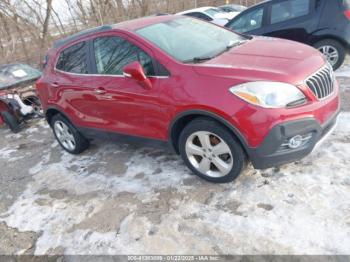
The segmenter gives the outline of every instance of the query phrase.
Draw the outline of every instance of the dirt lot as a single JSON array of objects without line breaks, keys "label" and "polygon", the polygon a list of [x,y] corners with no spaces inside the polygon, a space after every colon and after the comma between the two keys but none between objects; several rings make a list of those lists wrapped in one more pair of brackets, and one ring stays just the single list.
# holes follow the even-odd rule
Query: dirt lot
[{"label": "dirt lot", "polygon": [[191,175],[178,156],[165,150],[96,140],[90,149],[81,156],[72,156],[63,152],[55,141],[50,129],[44,121],[34,122],[24,131],[15,135],[3,127],[0,132],[0,254],[241,254],[350,254],[350,65],[337,72],[341,86],[344,112],[340,115],[338,128],[323,144],[308,157],[301,161],[278,168],[256,171],[250,167],[233,183],[222,185],[209,184]]}]

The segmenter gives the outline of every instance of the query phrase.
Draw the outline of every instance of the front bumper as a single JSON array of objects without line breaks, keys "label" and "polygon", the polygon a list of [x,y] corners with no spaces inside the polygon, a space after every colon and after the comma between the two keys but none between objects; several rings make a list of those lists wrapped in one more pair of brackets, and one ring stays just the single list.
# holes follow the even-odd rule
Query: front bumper
[{"label": "front bumper", "polygon": [[[311,153],[315,146],[323,138],[336,126],[337,118],[339,113],[338,112],[321,126],[315,118],[306,118],[294,121],[289,121],[278,125],[274,127],[261,145],[257,148],[249,149],[248,152],[251,162],[256,169],[265,169],[270,167],[277,166],[299,160]],[[312,136],[307,143],[296,149],[287,149],[281,146],[289,139],[297,135],[305,135],[310,133]]]}]

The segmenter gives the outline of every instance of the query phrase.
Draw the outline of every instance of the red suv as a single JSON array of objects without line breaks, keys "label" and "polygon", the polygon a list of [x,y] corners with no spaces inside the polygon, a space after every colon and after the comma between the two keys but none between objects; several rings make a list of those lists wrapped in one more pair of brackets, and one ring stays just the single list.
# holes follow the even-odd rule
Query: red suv
[{"label": "red suv", "polygon": [[37,87],[47,118],[60,145],[69,153],[78,154],[86,149],[91,138],[101,132],[128,135],[171,143],[191,170],[197,175],[207,180],[220,183],[234,180],[240,173],[247,158],[251,161],[255,168],[261,169],[298,160],[310,153],[316,144],[335,124],[340,105],[338,86],[331,67],[317,50],[305,45],[290,41],[265,37],[251,37],[238,34],[224,28],[194,18],[167,15],[151,17],[88,30],[56,42],[48,54],[46,67]]}]

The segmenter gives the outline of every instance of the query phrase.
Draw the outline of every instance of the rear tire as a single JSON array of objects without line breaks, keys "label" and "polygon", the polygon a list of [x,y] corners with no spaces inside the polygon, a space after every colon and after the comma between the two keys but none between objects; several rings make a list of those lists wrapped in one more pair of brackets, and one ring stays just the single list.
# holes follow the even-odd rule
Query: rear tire
[{"label": "rear tire", "polygon": [[180,136],[179,143],[179,149],[181,156],[186,164],[194,174],[208,181],[215,183],[226,183],[232,181],[238,177],[245,165],[245,154],[240,144],[231,132],[215,121],[204,118],[199,118],[189,123],[183,130]]},{"label": "rear tire", "polygon": [[6,111],[2,112],[1,111],[1,115],[5,123],[10,129],[13,133],[18,133],[20,130],[20,126],[18,121],[17,118],[10,113]]},{"label": "rear tire", "polygon": [[314,43],[314,47],[320,51],[326,58],[327,60],[332,66],[334,70],[337,70],[344,62],[346,54],[344,46],[339,42],[335,40],[331,39],[327,39],[319,41],[315,45]]},{"label": "rear tire", "polygon": [[79,154],[86,150],[89,146],[89,141],[84,137],[80,133],[67,119],[60,114],[58,114],[53,116],[50,122],[54,134],[56,139],[62,148],[66,151],[71,154]]}]

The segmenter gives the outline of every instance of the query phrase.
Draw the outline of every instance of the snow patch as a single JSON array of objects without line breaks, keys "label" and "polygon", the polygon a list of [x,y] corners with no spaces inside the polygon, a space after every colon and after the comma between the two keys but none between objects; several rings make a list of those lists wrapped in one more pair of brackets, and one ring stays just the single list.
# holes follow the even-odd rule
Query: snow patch
[{"label": "snow patch", "polygon": [[[350,122],[350,113],[342,113],[339,117],[338,127],[320,147],[303,160],[275,169],[258,171],[248,168],[234,183],[217,186],[220,190],[209,193],[207,183],[199,183],[194,186],[187,186],[183,181],[192,177],[178,156],[147,148],[133,150],[129,147],[116,144],[101,143],[97,151],[91,150],[80,156],[72,156],[60,150],[55,143],[45,151],[43,159],[29,170],[33,179],[22,194],[6,212],[0,215],[0,221],[4,221],[9,226],[22,231],[42,232],[36,244],[35,254],[46,254],[50,248],[63,247],[66,254],[154,254],[155,246],[160,254],[188,253],[203,254],[220,252],[227,254],[348,254],[350,250],[350,178],[350,149],[349,144]],[[131,192],[145,204],[159,199],[158,189],[174,189],[185,196],[183,200],[175,201],[175,206],[162,216],[160,224],[155,226],[145,216],[136,216],[136,209],[130,205],[131,213],[122,221],[119,232],[102,233],[91,230],[71,230],[74,226],[96,213],[101,209],[106,199],[124,192]],[[111,163],[105,159],[127,155],[126,171],[118,173],[106,168]],[[65,190],[67,197],[59,199],[44,193],[56,190]],[[194,197],[197,192],[208,195],[205,203],[199,201]],[[153,228],[157,228],[155,236],[147,233]],[[59,160],[53,160],[59,149]]]},{"label": "snow patch", "polygon": [[335,76],[340,77],[346,77],[350,78],[350,65],[347,65],[342,67],[336,71],[335,72]]}]

